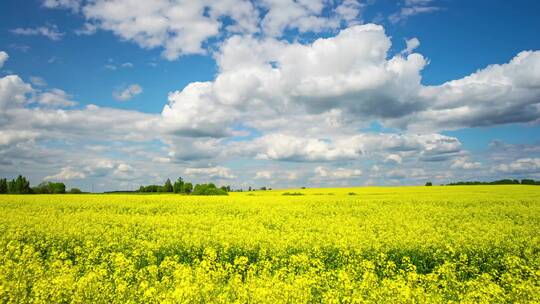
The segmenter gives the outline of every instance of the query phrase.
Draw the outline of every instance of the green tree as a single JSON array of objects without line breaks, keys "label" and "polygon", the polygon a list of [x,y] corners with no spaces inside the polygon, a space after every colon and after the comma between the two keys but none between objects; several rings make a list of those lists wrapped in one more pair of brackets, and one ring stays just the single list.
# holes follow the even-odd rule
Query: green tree
[{"label": "green tree", "polygon": [[66,189],[65,184],[60,182],[58,183],[56,183],[50,182],[49,185],[50,190],[52,194],[64,194],[66,193]]},{"label": "green tree", "polygon": [[173,192],[173,186],[169,178],[168,178],[165,183],[163,187],[163,192]]},{"label": "green tree", "polygon": [[5,178],[1,178],[3,179],[0,179],[0,194],[4,194],[8,193],[8,191],[7,180]]},{"label": "green tree", "polygon": [[175,182],[173,186],[173,191],[176,193],[183,193],[184,191],[184,182],[182,178],[180,176]]},{"label": "green tree", "polygon": [[80,194],[83,192],[78,188],[71,188],[69,191],[70,194]]},{"label": "green tree", "polygon": [[28,180],[20,174],[17,178],[9,182],[8,183],[8,193],[15,194],[28,194],[32,193],[32,189],[30,188],[30,184]]},{"label": "green tree", "polygon": [[425,186],[432,186],[432,182],[428,182],[430,181],[426,182]]},{"label": "green tree", "polygon": [[193,189],[193,187],[192,183],[188,182],[187,181],[184,185],[184,193],[189,194],[191,194]]},{"label": "green tree", "polygon": [[225,190],[221,188],[217,188],[214,183],[210,183],[206,184],[199,184],[195,185],[195,186],[192,193],[194,195],[228,195],[228,194]]}]

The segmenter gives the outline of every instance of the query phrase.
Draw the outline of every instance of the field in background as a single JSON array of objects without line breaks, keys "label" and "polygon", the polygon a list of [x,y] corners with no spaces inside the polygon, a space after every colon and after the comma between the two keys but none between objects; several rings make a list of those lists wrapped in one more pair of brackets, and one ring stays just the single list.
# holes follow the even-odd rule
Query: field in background
[{"label": "field in background", "polygon": [[464,302],[477,303],[540,302],[540,186],[381,187],[330,189],[307,189],[234,193],[229,196],[204,197],[173,195],[66,195],[0,196],[0,302],[31,302],[54,303],[65,302],[120,303],[133,302],[156,303],[164,302],[209,303],[247,302],[254,303],[334,303],[367,302],[383,303]]}]

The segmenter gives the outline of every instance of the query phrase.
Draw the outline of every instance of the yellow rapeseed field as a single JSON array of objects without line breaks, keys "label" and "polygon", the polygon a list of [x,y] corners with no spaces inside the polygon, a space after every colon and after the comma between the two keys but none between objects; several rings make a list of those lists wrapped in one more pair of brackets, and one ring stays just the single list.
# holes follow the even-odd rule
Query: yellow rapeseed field
[{"label": "yellow rapeseed field", "polygon": [[[288,190],[233,193],[228,196],[202,197],[174,195],[0,195],[0,302],[5,303],[540,303],[540,186],[510,186],[404,187]],[[304,195],[281,195],[285,192]]]}]

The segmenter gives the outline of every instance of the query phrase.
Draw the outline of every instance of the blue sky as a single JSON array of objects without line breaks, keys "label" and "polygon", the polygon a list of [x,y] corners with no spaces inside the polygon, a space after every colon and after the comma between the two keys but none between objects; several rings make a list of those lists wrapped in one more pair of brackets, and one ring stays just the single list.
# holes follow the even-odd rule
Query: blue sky
[{"label": "blue sky", "polygon": [[[540,111],[540,38],[540,4],[534,1],[380,0],[358,1],[263,1],[230,0],[219,4],[187,1],[108,1],[61,0],[5,1],[0,3],[0,49],[6,59],[0,56],[1,102],[0,175],[11,177],[22,172],[35,183],[44,179],[59,180],[88,190],[92,185],[99,190],[126,188],[179,176],[198,181],[208,180],[240,187],[268,185],[278,187],[309,185],[420,184],[429,179],[440,183],[464,179],[490,179],[502,177],[539,177]],[[481,76],[466,77],[479,70]]]}]

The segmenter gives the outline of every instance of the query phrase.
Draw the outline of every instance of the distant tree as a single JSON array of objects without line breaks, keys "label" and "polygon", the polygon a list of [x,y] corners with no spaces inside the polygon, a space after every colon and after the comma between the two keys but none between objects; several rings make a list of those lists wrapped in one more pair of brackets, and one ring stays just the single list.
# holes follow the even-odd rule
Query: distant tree
[{"label": "distant tree", "polygon": [[426,182],[425,186],[432,186],[432,182],[428,181],[429,182]]},{"label": "distant tree", "polygon": [[173,186],[173,191],[176,193],[183,193],[184,191],[184,182],[182,178],[180,176],[175,182]]},{"label": "distant tree", "polygon": [[252,189],[250,185],[248,188],[248,191],[252,191]]},{"label": "distant tree", "polygon": [[80,194],[83,192],[78,188],[72,188],[69,190],[69,194]]},{"label": "distant tree", "polygon": [[66,188],[64,183],[45,182],[45,181],[33,188],[32,189],[33,193],[38,194],[62,194],[66,193]]},{"label": "distant tree", "polygon": [[17,178],[9,182],[8,183],[8,193],[13,194],[28,194],[32,193],[32,189],[30,188],[30,184],[28,180],[20,174]]},{"label": "distant tree", "polygon": [[56,194],[65,194],[66,192],[66,188],[65,184],[60,182],[61,183],[49,183],[49,186],[51,190],[51,193]]},{"label": "distant tree", "polygon": [[169,178],[168,178],[165,183],[163,187],[163,192],[173,192],[173,186]]},{"label": "distant tree", "polygon": [[8,193],[8,191],[7,180],[5,178],[1,178],[3,179],[0,179],[0,194],[4,194]]},{"label": "distant tree", "polygon": [[191,194],[193,189],[193,184],[189,182],[185,182],[187,183],[184,183],[184,193],[189,194]]},{"label": "distant tree", "polygon": [[221,188],[217,188],[214,183],[210,183],[206,184],[196,184],[193,190],[192,194],[195,195],[229,195],[226,191]]},{"label": "distant tree", "polygon": [[526,185],[540,185],[540,181],[536,181],[532,179],[522,179],[521,182],[521,184]]},{"label": "distant tree", "polygon": [[259,189],[265,191],[268,189],[264,186]]}]

